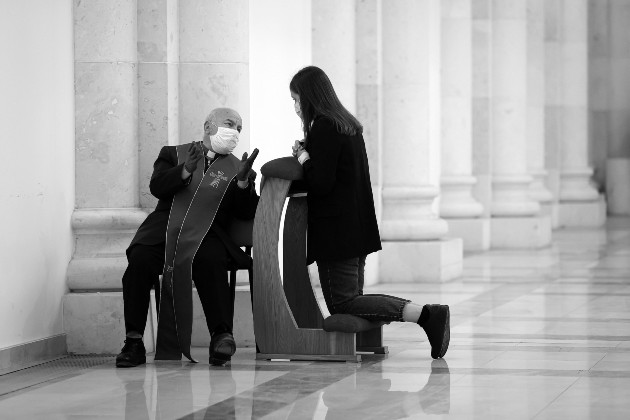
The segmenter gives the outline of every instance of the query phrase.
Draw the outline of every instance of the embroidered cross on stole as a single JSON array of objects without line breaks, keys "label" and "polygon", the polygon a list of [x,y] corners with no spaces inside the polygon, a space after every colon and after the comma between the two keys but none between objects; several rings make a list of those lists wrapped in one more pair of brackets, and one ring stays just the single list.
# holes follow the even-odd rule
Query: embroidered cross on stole
[{"label": "embroidered cross on stole", "polygon": [[[166,236],[165,262],[160,297],[157,341],[155,360],[181,360],[182,354],[195,363],[190,353],[193,314],[192,309],[192,263],[200,244],[212,225],[215,216],[229,185],[238,172],[239,160],[231,154],[215,158],[204,173],[204,165],[199,165],[192,175],[192,179],[188,186],[174,196],[169,218]],[[178,164],[184,163],[190,143],[177,146]]]}]

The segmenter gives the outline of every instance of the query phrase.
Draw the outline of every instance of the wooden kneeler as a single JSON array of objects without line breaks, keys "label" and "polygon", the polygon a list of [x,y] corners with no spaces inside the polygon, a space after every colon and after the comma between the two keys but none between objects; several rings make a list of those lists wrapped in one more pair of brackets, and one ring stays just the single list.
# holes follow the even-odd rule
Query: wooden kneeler
[{"label": "wooden kneeler", "polygon": [[[341,361],[360,362],[361,358],[357,351],[385,354],[388,349],[382,345],[382,323],[375,323],[350,315],[334,315],[324,320],[312,287],[306,263],[307,207],[305,193],[296,193],[291,187],[293,182],[302,179],[302,169],[294,157],[277,159],[264,165],[261,170],[264,177],[261,187],[261,195],[256,214],[253,231],[254,268],[253,301],[254,329],[258,348],[257,359],[276,359]],[[289,198],[284,220],[283,247],[283,271],[281,276],[278,246],[282,211],[287,198]]]}]

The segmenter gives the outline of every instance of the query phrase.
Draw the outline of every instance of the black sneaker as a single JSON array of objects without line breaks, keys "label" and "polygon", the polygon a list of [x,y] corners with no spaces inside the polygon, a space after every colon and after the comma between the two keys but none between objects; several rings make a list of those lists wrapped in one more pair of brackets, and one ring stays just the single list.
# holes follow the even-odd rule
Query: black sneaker
[{"label": "black sneaker", "polygon": [[232,356],[236,350],[236,345],[232,334],[228,332],[223,333],[212,335],[209,351],[209,363],[214,366],[221,366],[230,361]]},{"label": "black sneaker", "polygon": [[437,359],[443,357],[447,351],[450,340],[450,317],[449,306],[447,305],[432,304],[423,306],[428,310],[429,318],[420,325],[424,330],[429,340],[431,347],[431,354],[432,358]]},{"label": "black sneaker", "polygon": [[116,366],[122,368],[134,367],[146,363],[146,350],[142,338],[125,338],[125,344],[121,351],[116,358]]}]

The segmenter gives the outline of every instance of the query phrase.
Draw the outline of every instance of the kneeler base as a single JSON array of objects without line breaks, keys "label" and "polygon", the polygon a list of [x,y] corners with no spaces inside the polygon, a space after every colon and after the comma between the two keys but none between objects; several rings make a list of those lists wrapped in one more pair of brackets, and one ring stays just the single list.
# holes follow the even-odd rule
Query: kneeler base
[{"label": "kneeler base", "polygon": [[306,264],[306,241],[307,207],[305,194],[296,194],[289,198],[284,218],[283,243],[283,264],[281,276],[278,251],[280,224],[282,214],[292,181],[269,176],[262,167],[263,175],[267,177],[263,180],[260,200],[257,209],[253,232],[254,267],[253,298],[255,336],[259,351],[256,356],[257,360],[281,359],[288,360],[361,362],[361,355],[356,351],[387,354],[387,347],[382,346],[382,323],[367,331],[358,331],[352,328],[341,331],[324,331],[324,320],[312,287]]},{"label": "kneeler base", "polygon": [[357,354],[355,355],[319,355],[297,354],[262,354],[258,353],[256,356],[256,360],[272,360],[277,359],[281,360],[302,361],[316,361],[339,362],[350,362],[356,363],[361,362],[361,355]]}]

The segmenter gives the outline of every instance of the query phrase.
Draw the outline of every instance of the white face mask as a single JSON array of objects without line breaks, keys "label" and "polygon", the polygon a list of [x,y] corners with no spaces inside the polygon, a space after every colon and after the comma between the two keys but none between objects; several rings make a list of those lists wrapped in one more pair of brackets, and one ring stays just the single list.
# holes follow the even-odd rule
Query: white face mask
[{"label": "white face mask", "polygon": [[238,144],[239,140],[239,132],[233,129],[221,126],[219,126],[216,134],[209,136],[211,143],[211,147],[216,153],[224,155],[232,153],[232,152]]}]

